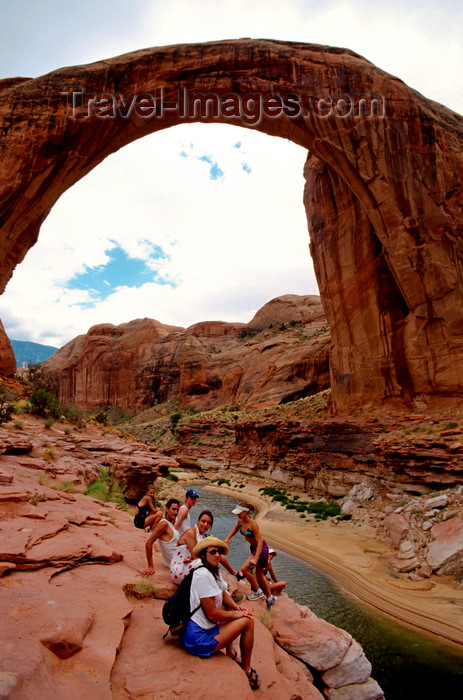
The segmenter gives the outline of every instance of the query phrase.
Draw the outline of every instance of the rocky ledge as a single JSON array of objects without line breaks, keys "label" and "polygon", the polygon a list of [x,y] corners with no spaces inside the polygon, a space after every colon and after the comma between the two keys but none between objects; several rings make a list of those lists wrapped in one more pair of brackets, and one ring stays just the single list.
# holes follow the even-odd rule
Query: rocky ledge
[{"label": "rocky ledge", "polygon": [[[156,575],[151,580],[141,579],[139,571],[144,565],[144,533],[133,527],[132,516],[113,503],[105,503],[81,493],[106,464],[122,477],[125,471],[135,479],[137,471],[145,480],[150,463],[153,480],[167,459],[139,443],[131,443],[109,433],[102,435],[95,427],[69,434],[60,426],[45,430],[40,421],[27,418],[21,429],[9,425],[1,431],[0,480],[0,529],[3,537],[0,552],[0,608],[2,616],[2,645],[0,651],[0,696],[14,700],[30,700],[42,697],[51,700],[87,700],[170,699],[188,694],[198,700],[210,697],[210,687],[218,688],[215,698],[291,698],[343,700],[373,700],[384,695],[371,676],[371,667],[359,645],[347,633],[316,617],[311,611],[282,595],[270,614],[260,601],[247,603],[257,616],[254,664],[261,679],[261,689],[253,694],[240,667],[223,654],[204,661],[187,655],[173,638],[162,639],[166,628],[161,616],[162,602],[174,589],[159,554],[155,554]],[[168,489],[181,489],[170,481],[158,479]]]}]

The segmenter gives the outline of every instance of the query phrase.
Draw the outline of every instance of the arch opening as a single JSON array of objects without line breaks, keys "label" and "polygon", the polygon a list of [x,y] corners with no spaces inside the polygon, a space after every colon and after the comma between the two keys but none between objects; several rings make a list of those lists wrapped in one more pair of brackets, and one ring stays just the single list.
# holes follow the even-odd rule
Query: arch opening
[{"label": "arch opening", "polygon": [[[386,108],[384,114],[332,114],[327,116],[313,113],[265,115],[253,127],[270,135],[283,136],[311,152],[306,167],[305,203],[311,234],[311,247],[321,295],[335,340],[331,360],[334,406],[339,411],[387,404],[427,409],[459,395],[463,377],[463,320],[461,311],[462,271],[461,177],[462,173],[463,127],[461,117],[421,96],[349,50],[272,41],[242,40],[145,50],[92,65],[60,70],[45,77],[8,86],[0,95],[3,111],[6,187],[0,194],[0,217],[4,258],[2,285],[37,237],[41,222],[61,193],[113,152],[144,135],[180,122],[178,113],[165,114],[159,122],[139,119],[105,121],[96,116],[70,121],[59,99],[59,87],[81,82],[97,93],[139,94],[161,86],[170,100],[183,89],[218,95],[297,95],[306,109],[322,92],[328,96],[363,95],[366,89],[380,95]],[[203,120],[242,124],[240,117],[208,114]],[[28,132],[32,104],[38,124]]]}]

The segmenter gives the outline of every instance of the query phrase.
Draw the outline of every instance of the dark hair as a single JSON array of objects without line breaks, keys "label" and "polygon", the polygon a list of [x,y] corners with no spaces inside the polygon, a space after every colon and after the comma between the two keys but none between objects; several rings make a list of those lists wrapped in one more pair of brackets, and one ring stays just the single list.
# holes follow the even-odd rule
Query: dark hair
[{"label": "dark hair", "polygon": [[180,506],[180,502],[178,499],[173,498],[169,499],[165,505],[166,509],[170,509],[173,504],[176,504]]},{"label": "dark hair", "polygon": [[211,527],[213,526],[214,518],[214,517],[211,511],[206,509],[199,514],[199,515],[197,519],[197,523],[203,516],[204,515],[208,515],[211,519]]},{"label": "dark hair", "polygon": [[[206,547],[200,551],[199,555],[198,555],[202,563],[213,575],[218,581],[220,576],[219,571],[219,566],[213,568],[208,561],[206,556],[208,547]],[[208,510],[203,512],[208,513]],[[209,546],[215,546],[214,544]],[[221,549],[219,546],[217,549]]]}]

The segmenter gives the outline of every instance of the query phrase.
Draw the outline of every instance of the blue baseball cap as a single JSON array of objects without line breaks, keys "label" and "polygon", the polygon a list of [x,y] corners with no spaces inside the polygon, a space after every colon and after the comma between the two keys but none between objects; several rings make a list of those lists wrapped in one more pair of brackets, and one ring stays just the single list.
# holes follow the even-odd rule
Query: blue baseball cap
[{"label": "blue baseball cap", "polygon": [[199,498],[199,494],[193,489],[189,489],[186,493],[186,497],[195,498],[195,499]]}]

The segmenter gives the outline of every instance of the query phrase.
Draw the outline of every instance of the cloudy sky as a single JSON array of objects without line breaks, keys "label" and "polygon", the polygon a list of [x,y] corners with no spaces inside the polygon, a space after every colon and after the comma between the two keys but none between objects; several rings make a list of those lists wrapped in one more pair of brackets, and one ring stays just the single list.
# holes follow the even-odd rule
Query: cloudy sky
[{"label": "cloudy sky", "polygon": [[[147,316],[172,325],[188,326],[201,320],[248,321],[265,302],[284,293],[309,294],[318,292],[308,247],[309,239],[302,201],[304,150],[292,143],[233,126],[193,124],[179,126],[139,140],[106,160],[62,196],[42,226],[39,241],[16,271],[0,301],[0,316],[10,338],[38,342],[59,347],[99,322],[122,323]],[[316,0],[78,0],[0,0],[0,77],[38,76],[63,66],[84,64],[146,47],[245,37],[298,41],[350,48],[427,96],[463,113],[463,12],[461,0]]]}]

